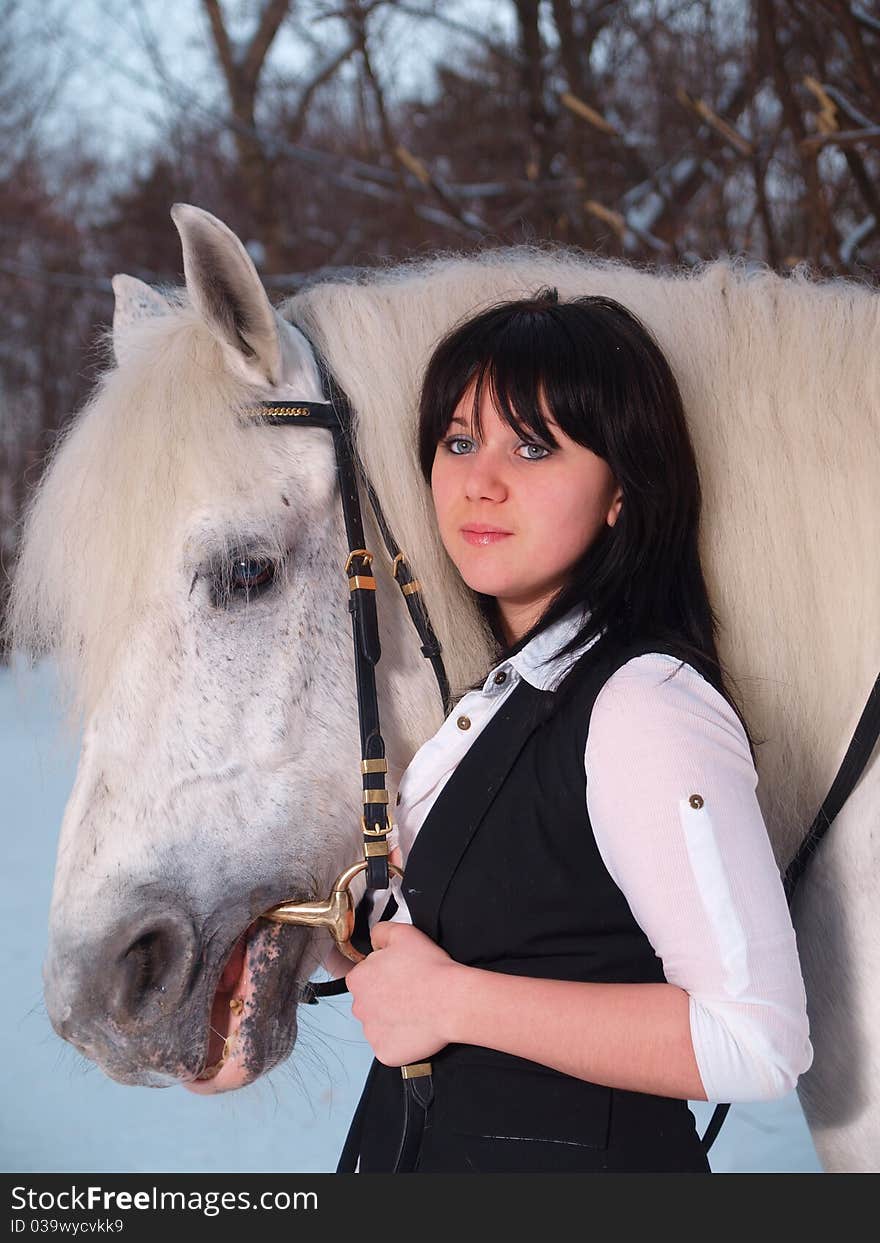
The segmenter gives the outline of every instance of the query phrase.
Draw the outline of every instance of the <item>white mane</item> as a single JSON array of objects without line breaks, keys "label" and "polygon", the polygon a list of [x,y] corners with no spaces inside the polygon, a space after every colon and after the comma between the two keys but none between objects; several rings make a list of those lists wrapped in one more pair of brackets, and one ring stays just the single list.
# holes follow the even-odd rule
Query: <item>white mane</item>
[{"label": "white mane", "polygon": [[[880,299],[875,291],[852,280],[817,281],[805,267],[785,278],[741,260],[717,260],[685,272],[659,275],[569,249],[522,247],[472,257],[440,256],[346,282],[321,283],[287,301],[280,310],[310,331],[360,415],[359,451],[394,529],[427,586],[430,611],[448,653],[458,685],[487,667],[473,604],[448,566],[417,466],[415,411],[419,381],[432,348],[453,323],[500,299],[525,296],[548,284],[557,287],[561,299],[595,293],[618,299],[635,312],[658,339],[678,379],[698,462],[703,493],[702,559],[712,602],[720,622],[719,653],[741,692],[749,725],[765,745],[757,747],[762,805],[779,858],[788,858],[827,792],[880,663],[880,561],[867,539],[876,526],[876,493],[880,470]],[[841,739],[839,753],[829,754],[827,737]]]}]

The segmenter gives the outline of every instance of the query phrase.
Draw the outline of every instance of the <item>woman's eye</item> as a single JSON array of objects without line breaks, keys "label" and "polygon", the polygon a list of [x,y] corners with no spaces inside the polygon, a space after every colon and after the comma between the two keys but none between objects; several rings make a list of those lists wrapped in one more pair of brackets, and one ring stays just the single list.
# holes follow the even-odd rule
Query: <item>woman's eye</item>
[{"label": "woman's eye", "polygon": [[540,456],[526,456],[526,460],[535,461],[541,460],[550,455],[550,450],[536,443],[526,443],[519,447],[526,450],[537,450]]},{"label": "woman's eye", "polygon": [[453,446],[461,444],[469,445],[473,443],[470,438],[458,436],[447,437],[443,442],[444,446],[451,452],[456,455],[463,455],[464,451],[460,452]]}]

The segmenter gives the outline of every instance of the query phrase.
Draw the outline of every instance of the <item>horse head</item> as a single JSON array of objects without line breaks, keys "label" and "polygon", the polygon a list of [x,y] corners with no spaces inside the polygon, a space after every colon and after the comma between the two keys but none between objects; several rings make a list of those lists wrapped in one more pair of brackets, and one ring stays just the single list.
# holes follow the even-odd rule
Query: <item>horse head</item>
[{"label": "horse head", "polygon": [[[128,276],[114,277],[113,365],[59,444],[32,506],[16,578],[16,611],[36,642],[54,650],[68,674],[83,731],[78,770],[61,829],[44,975],[47,1010],[55,1030],[119,1082],[160,1086],[181,1081],[201,1091],[224,1091],[251,1081],[286,1057],[296,1040],[298,999],[330,943],[326,932],[271,923],[261,917],[277,903],[324,897],[335,875],[359,853],[360,756],[345,563],[347,554],[331,435],[318,428],[286,432],[246,418],[255,401],[322,400],[316,362],[304,335],[272,307],[244,245],[224,224],[198,208],[179,205],[171,212],[183,245],[185,289],[161,293]],[[378,592],[386,671],[378,686],[392,783],[414,750],[413,723],[434,711],[431,677],[402,616],[389,575]],[[403,723],[388,684],[406,687],[432,705]]]}]

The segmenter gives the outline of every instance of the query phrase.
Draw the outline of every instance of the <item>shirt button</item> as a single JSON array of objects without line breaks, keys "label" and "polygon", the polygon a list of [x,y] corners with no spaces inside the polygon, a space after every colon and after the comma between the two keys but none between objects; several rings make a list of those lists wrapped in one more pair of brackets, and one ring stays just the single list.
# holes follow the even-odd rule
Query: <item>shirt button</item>
[{"label": "shirt button", "polygon": [[471,722],[469,717],[462,715],[457,720],[457,725],[459,729],[466,730],[470,728]]},{"label": "shirt button", "polygon": [[695,809],[703,808],[704,802],[703,797],[698,794],[692,794],[689,799],[690,806]]},{"label": "shirt button", "polygon": [[498,685],[502,684],[506,681],[507,677],[507,673],[503,671],[500,671],[494,675],[494,683]]}]

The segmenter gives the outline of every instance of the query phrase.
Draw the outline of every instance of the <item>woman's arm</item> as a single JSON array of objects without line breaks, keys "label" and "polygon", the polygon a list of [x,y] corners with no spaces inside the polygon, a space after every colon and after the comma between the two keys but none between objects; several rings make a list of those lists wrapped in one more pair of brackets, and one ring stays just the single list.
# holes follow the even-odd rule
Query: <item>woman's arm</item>
[{"label": "woman's arm", "polygon": [[690,1034],[688,993],[667,983],[631,984],[586,983],[517,977],[453,963],[440,1004],[448,1011],[448,1041],[480,1045],[532,1060],[578,1078],[616,1088],[692,1100],[707,1100],[698,1069]]},{"label": "woman's arm", "polygon": [[351,1013],[363,1023],[364,1033],[378,1060],[391,1067],[426,1060],[449,1043],[475,1044],[520,1056],[583,1079],[613,1087],[687,1099],[706,1099],[694,1056],[688,1021],[688,994],[666,983],[633,984],[560,981],[513,976],[460,964],[413,925],[388,921],[372,928],[373,953],[349,972],[348,982],[354,1001]]},{"label": "woman's arm", "polygon": [[758,779],[743,727],[730,705],[694,668],[658,653],[633,658],[609,679],[595,701],[586,750],[587,803],[595,840],[607,868],[662,963],[666,981],[688,993],[692,1047],[709,1101],[775,1100],[791,1090],[812,1061],[805,993],[794,932],[779,873],[756,795]]}]

